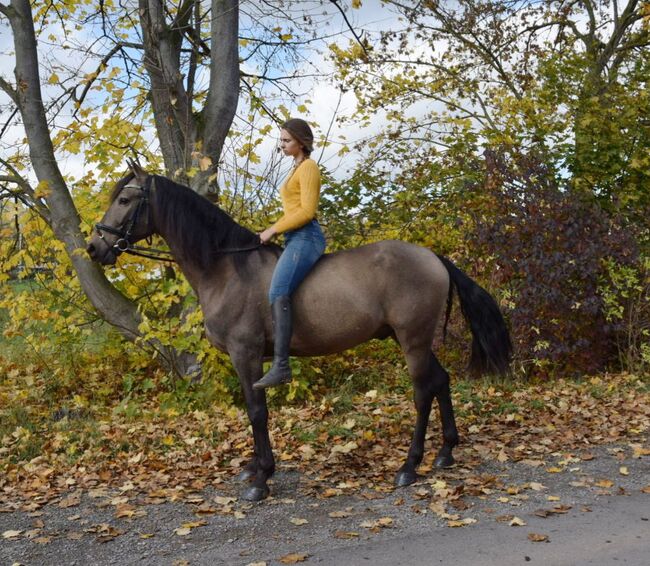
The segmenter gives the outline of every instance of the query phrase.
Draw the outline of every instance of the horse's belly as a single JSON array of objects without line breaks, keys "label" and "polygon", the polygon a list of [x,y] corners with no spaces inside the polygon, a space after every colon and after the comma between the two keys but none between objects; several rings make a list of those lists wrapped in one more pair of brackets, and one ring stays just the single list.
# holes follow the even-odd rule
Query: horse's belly
[{"label": "horse's belly", "polygon": [[332,305],[318,303],[312,305],[308,308],[295,308],[294,313],[294,332],[291,345],[296,355],[322,355],[339,352],[353,347],[359,344],[376,337],[385,337],[392,334],[392,330],[386,327],[379,312],[372,312],[376,309],[357,310],[338,310]]}]

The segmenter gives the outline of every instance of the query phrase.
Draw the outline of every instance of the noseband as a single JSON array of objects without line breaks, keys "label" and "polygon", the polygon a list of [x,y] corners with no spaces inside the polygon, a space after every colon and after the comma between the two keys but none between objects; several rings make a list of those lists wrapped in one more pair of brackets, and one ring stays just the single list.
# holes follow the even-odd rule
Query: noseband
[{"label": "noseband", "polygon": [[124,223],[125,227],[117,228],[103,224],[97,223],[95,227],[100,239],[104,239],[104,232],[118,236],[118,238],[112,247],[117,256],[125,252],[134,255],[163,261],[174,262],[170,251],[152,248],[146,248],[132,244],[130,240],[133,231],[144,207],[148,204],[153,180],[152,178],[151,181],[143,186],[129,183],[122,188],[140,189],[141,193],[137,206],[132,216]]}]

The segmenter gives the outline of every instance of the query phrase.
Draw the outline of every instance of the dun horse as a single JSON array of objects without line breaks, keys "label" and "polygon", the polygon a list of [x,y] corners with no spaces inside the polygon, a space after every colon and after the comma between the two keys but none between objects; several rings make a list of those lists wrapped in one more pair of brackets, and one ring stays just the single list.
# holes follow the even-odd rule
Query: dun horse
[{"label": "dun horse", "polygon": [[[402,347],[413,384],[417,419],[408,455],[394,482],[403,487],[416,481],[416,470],[423,457],[425,436],[434,396],[439,402],[443,442],[434,463],[439,468],[453,465],[452,449],[459,443],[450,393],[449,376],[432,351],[433,336],[455,287],[464,316],[473,334],[471,369],[479,373],[507,373],[511,354],[511,340],[495,299],[450,262],[425,248],[399,241],[384,241],[323,256],[293,296],[295,319],[290,353],[296,356],[313,356],[339,352],[374,338],[394,338]],[[150,176],[136,164],[130,164],[132,172],[115,186],[109,208],[90,239],[87,250],[93,261],[112,266],[120,253],[143,249],[133,244],[157,233],[167,242],[172,255],[196,293],[204,315],[206,336],[212,345],[229,354],[243,390],[254,437],[254,455],[240,476],[248,482],[241,496],[255,502],[269,494],[267,482],[276,469],[268,432],[268,412],[264,390],[254,390],[252,385],[263,376],[263,360],[273,353],[273,332],[267,294],[274,265],[281,251],[278,246],[260,246],[258,235],[237,224],[227,214],[196,193],[161,176]]]}]

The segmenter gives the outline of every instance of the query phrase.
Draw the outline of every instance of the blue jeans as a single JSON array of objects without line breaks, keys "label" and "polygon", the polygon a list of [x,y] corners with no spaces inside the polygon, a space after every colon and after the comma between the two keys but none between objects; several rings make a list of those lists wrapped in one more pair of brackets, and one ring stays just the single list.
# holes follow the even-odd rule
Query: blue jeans
[{"label": "blue jeans", "polygon": [[269,291],[269,303],[273,304],[278,296],[291,296],[324,252],[326,246],[326,242],[318,221],[314,219],[300,228],[285,233],[285,248],[277,263],[273,274]]}]

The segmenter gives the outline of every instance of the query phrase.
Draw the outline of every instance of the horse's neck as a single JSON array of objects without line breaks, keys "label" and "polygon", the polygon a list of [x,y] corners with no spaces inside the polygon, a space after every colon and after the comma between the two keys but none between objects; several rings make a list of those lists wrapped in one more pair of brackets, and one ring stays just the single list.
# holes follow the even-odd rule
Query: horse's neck
[{"label": "horse's neck", "polygon": [[164,228],[160,228],[156,227],[156,231],[166,242],[176,263],[199,298],[205,287],[206,278],[209,277],[210,281],[210,293],[219,292],[220,288],[224,286],[232,275],[230,267],[226,257],[222,257],[210,268],[211,274],[206,274],[204,269],[197,265],[183,254],[176,242],[173,234],[166,234]]}]

